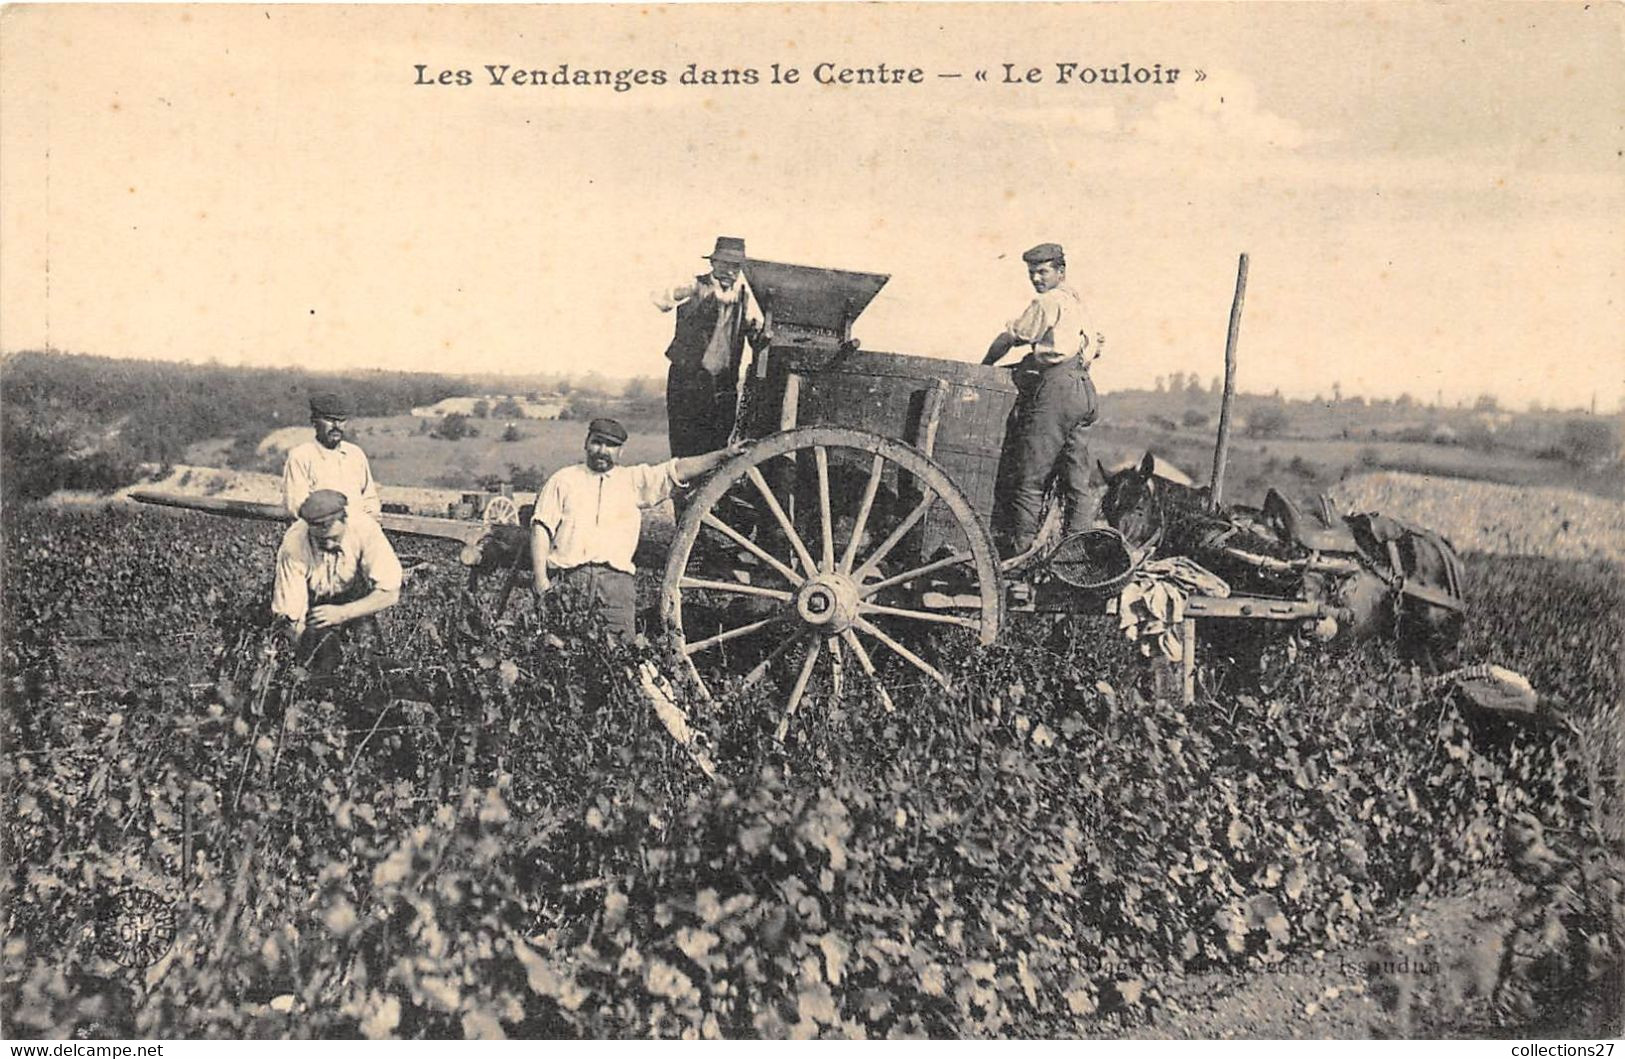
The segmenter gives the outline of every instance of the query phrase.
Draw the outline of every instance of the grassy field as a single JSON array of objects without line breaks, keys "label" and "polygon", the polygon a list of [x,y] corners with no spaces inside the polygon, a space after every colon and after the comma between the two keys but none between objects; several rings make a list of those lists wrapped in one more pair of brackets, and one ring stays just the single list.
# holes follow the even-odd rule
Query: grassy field
[{"label": "grassy field", "polygon": [[[1394,470],[1426,475],[1523,485],[1555,486],[1615,499],[1625,498],[1625,477],[1617,466],[1603,470],[1589,470],[1515,451],[1485,452],[1461,446],[1386,440],[1290,439],[1257,440],[1233,435],[1227,465],[1225,499],[1231,502],[1257,504],[1270,485],[1298,499],[1309,498],[1348,477],[1376,470]],[[1140,426],[1115,426],[1108,422],[1095,428],[1091,447],[1108,468],[1150,450],[1176,464],[1200,484],[1207,483],[1213,456],[1215,428],[1166,432]]]},{"label": "grassy field", "polygon": [[[503,442],[507,420],[471,420],[480,435],[449,442],[423,432],[436,421],[405,415],[380,418],[359,418],[352,421],[350,438],[366,452],[378,481],[387,486],[428,486],[475,489],[480,478],[493,474],[508,479],[511,467],[537,470],[543,476],[581,460],[586,424],[577,420],[519,420],[512,423],[520,438]],[[630,435],[622,456],[629,462],[653,462],[668,458],[664,424],[627,423]],[[273,449],[262,453],[255,469],[275,473],[281,470],[285,450]],[[187,452],[191,462],[207,463],[219,443],[204,443]]]},{"label": "grassy field", "polygon": [[[1349,478],[1374,471],[1389,470],[1438,477],[1570,489],[1616,500],[1625,498],[1625,467],[1586,468],[1514,449],[1485,450],[1469,446],[1370,438],[1306,437],[1259,439],[1246,437],[1239,428],[1232,435],[1224,497],[1232,503],[1257,504],[1271,485],[1299,501],[1308,501]],[[437,421],[405,415],[354,420],[351,438],[367,452],[379,481],[388,486],[426,486],[473,490],[482,479],[543,478],[580,458],[585,424],[579,420],[519,420],[511,422],[518,439],[502,441],[509,420],[471,419],[479,435],[450,442],[430,435]],[[1091,455],[1113,468],[1153,451],[1185,471],[1201,485],[1208,481],[1216,432],[1214,424],[1168,430],[1133,419],[1133,406],[1115,408],[1110,393],[1103,398],[1104,418],[1091,432]],[[669,457],[663,420],[626,418],[631,435],[623,453],[628,462],[655,462]],[[299,428],[286,428],[269,437],[253,469],[278,474],[287,442],[304,440]],[[218,439],[190,447],[186,463],[224,466],[232,443]]]}]

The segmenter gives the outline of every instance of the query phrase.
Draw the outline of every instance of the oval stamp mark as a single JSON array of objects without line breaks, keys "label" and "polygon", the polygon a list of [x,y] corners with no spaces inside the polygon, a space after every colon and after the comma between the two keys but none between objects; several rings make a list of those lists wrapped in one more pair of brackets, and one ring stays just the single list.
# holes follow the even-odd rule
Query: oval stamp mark
[{"label": "oval stamp mark", "polygon": [[96,919],[96,941],[98,953],[130,969],[153,965],[168,952],[175,938],[177,917],[171,904],[150,891],[138,888],[126,888],[102,904]]}]

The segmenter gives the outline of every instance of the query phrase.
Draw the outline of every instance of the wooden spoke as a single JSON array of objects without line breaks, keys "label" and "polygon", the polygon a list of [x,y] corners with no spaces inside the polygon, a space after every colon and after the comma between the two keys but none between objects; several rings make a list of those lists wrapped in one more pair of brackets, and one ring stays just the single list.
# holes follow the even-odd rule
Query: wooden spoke
[{"label": "wooden spoke", "polygon": [[859,606],[860,613],[891,616],[941,624],[951,624],[975,630],[980,629],[980,621],[949,614],[911,610],[875,604],[864,603]]},{"label": "wooden spoke", "polygon": [[944,687],[948,687],[948,681],[942,673],[883,631],[861,617],[855,619],[855,627],[876,639]]},{"label": "wooden spoke", "polygon": [[729,641],[752,633],[783,620],[782,615],[775,615],[768,618],[753,622],[683,646],[683,650],[686,655],[692,655]]},{"label": "wooden spoke", "polygon": [[818,480],[822,545],[822,562],[819,569],[826,572],[834,571],[833,527],[829,481],[829,470],[827,449],[822,445],[815,447],[815,458]]},{"label": "wooden spoke", "polygon": [[886,689],[879,679],[878,674],[872,660],[854,631],[849,628],[841,632],[841,638],[847,645],[870,680],[882,703],[884,710],[888,713],[895,712],[895,707]]},{"label": "wooden spoke", "polygon": [[707,513],[703,519],[703,524],[718,530],[777,570],[793,585],[799,585],[804,581],[803,577],[781,561],[770,554],[754,542],[745,537],[732,527],[713,514]]},{"label": "wooden spoke", "polygon": [[679,580],[679,587],[687,589],[700,589],[717,592],[761,596],[789,603],[792,597],[788,591],[734,582],[723,582],[685,576]]},{"label": "wooden spoke", "polygon": [[747,469],[747,474],[761,495],[787,537],[798,559],[809,574],[817,570],[817,566],[807,548],[759,469],[753,466]]},{"label": "wooden spoke", "polygon": [[901,584],[944,568],[974,560],[973,552],[961,551],[882,581],[859,586],[859,597],[867,597],[885,589]]},{"label": "wooden spoke", "polygon": [[[880,433],[834,426],[796,426],[792,420],[781,432],[757,439],[748,452],[699,484],[678,521],[661,584],[661,617],[677,663],[701,697],[720,682],[753,686],[777,688],[775,716],[759,720],[785,731],[797,724],[807,698],[850,692],[843,682],[868,678],[874,699],[892,712],[898,683],[946,685],[952,674],[946,660],[903,633],[937,634],[949,628],[974,630],[983,645],[995,642],[1004,616],[999,560],[985,521],[949,473],[926,452]],[[826,581],[804,615],[795,605],[814,579]],[[839,597],[841,612],[819,625],[829,599]],[[703,563],[694,557],[714,547]]]},{"label": "wooden spoke", "polygon": [[935,491],[928,491],[926,496],[851,576],[860,582],[877,568],[879,564],[890,552],[925,515],[937,498]]},{"label": "wooden spoke", "polygon": [[841,573],[850,573],[862,537],[881,481],[885,461],[882,455],[876,454],[873,458],[871,471],[839,568]]},{"label": "wooden spoke", "polygon": [[770,666],[803,639],[792,636],[786,638],[741,679],[743,686],[750,686],[765,676]]},{"label": "wooden spoke", "polygon": [[789,722],[798,709],[803,697],[808,683],[823,649],[823,639],[815,638],[811,640],[809,650],[790,694],[785,713],[776,728],[776,738],[782,741],[787,733]]}]

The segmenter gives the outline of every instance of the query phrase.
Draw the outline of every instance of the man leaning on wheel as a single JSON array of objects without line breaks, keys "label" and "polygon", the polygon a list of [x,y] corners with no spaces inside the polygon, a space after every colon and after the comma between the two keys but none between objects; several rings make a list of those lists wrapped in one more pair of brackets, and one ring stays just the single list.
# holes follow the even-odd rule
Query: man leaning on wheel
[{"label": "man leaning on wheel", "polygon": [[618,465],[619,455],[628,435],[626,429],[614,419],[598,418],[589,423],[582,463],[561,469],[548,479],[538,496],[532,519],[531,549],[534,590],[540,595],[551,594],[563,611],[597,619],[614,635],[629,638],[635,634],[635,568],[633,559],[642,527],[642,513],[746,449],[744,441],[700,455],[675,458],[656,465]]}]

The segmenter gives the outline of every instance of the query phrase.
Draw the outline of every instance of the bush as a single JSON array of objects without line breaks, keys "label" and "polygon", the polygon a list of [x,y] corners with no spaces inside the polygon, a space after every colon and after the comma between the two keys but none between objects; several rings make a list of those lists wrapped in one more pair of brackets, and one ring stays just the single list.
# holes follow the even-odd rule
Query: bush
[{"label": "bush", "polygon": [[1246,422],[1246,432],[1249,437],[1260,438],[1275,438],[1283,436],[1291,425],[1291,419],[1285,409],[1274,405],[1267,405],[1256,408],[1248,414]]},{"label": "bush", "polygon": [[533,465],[522,467],[513,463],[507,464],[508,480],[516,492],[529,493],[538,492],[546,482],[547,474],[543,468]]},{"label": "bush", "polygon": [[1596,418],[1573,418],[1564,422],[1558,446],[1565,459],[1578,466],[1590,466],[1605,463],[1618,457],[1620,449],[1619,426],[1614,420]]},{"label": "bush", "polygon": [[1181,418],[1181,424],[1188,428],[1199,428],[1206,427],[1212,419],[1208,414],[1197,409],[1186,409]]},{"label": "bush", "polygon": [[433,431],[432,436],[442,440],[454,441],[479,436],[479,431],[468,416],[458,413],[451,413],[443,417],[437,428]]}]

